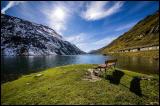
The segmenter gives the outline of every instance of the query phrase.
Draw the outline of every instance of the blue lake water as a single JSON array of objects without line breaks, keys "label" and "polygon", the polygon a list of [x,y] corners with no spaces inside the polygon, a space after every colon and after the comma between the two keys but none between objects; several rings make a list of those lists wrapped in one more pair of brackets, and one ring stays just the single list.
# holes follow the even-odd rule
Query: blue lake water
[{"label": "blue lake water", "polygon": [[56,55],[58,56],[49,55],[51,56],[32,56],[24,57],[20,56],[12,57],[1,57],[1,82],[5,82],[7,81],[14,80],[23,75],[35,72],[41,71],[48,68],[65,65],[74,64],[100,64],[104,63],[105,60],[110,59],[118,59],[117,66],[118,67],[124,69],[131,70],[137,72],[148,74],[159,74],[159,61],[154,60],[149,58],[136,57],[118,56],[111,56],[95,55],[91,55],[87,54],[89,55],[78,55],[62,56]]}]

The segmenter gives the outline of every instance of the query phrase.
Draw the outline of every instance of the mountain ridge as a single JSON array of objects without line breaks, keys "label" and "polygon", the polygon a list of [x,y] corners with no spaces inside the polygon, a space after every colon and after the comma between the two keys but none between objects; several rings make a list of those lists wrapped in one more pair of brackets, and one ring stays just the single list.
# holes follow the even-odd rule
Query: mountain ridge
[{"label": "mountain ridge", "polygon": [[85,53],[79,49],[79,48],[67,41],[63,39],[64,38],[60,35],[54,30],[47,26],[41,24],[33,23],[29,21],[25,20],[15,17],[3,14],[1,14],[1,55],[52,55],[50,54],[59,55],[73,55]]},{"label": "mountain ridge", "polygon": [[116,51],[130,47],[140,46],[151,45],[159,45],[159,11],[155,12],[155,13],[148,16],[141,20],[134,26],[128,31],[124,33],[124,34],[120,36],[116,39],[114,40],[109,44],[97,50],[92,51],[89,53],[103,53],[116,52]]}]

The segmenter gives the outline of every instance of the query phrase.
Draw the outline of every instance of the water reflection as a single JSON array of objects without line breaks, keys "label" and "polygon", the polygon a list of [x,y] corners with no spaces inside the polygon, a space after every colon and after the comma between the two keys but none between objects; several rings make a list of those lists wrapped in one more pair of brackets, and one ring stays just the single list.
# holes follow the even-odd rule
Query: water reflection
[{"label": "water reflection", "polygon": [[117,57],[118,59],[118,66],[121,68],[131,70],[138,72],[149,74],[155,74],[159,73],[159,61],[153,60],[155,59],[140,57],[134,57],[124,56],[122,57]]},{"label": "water reflection", "polygon": [[2,57],[1,60],[1,81],[13,80],[23,74],[28,74],[34,72],[43,70],[48,68],[53,67],[71,64],[100,64],[104,63],[105,60],[110,59],[117,58],[118,60],[117,67],[134,71],[149,74],[158,74],[159,72],[159,61],[158,61],[151,59],[139,57],[115,56],[110,57],[112,56],[93,55],[81,55],[63,56],[55,56],[52,55],[48,56],[40,56],[34,57],[36,56],[20,57]]}]

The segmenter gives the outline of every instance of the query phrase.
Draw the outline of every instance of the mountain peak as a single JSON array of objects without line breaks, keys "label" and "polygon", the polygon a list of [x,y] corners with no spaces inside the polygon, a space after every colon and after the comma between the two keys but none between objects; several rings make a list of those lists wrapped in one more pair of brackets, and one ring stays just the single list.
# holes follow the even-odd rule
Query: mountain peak
[{"label": "mountain peak", "polygon": [[63,40],[62,36],[60,35],[55,31],[47,26],[46,26],[28,21],[15,17],[3,14],[1,14],[1,26],[2,24],[1,31],[1,55],[47,55],[51,54],[60,55],[71,55],[85,53],[78,48],[74,45],[70,43],[67,41]]},{"label": "mountain peak", "polygon": [[159,12],[157,12],[153,14],[148,16],[142,20],[140,21],[132,28],[127,32],[120,36],[116,39],[113,41],[108,45],[96,51],[98,52],[105,53],[117,51],[123,49],[130,47],[140,46],[151,45],[159,45]]}]

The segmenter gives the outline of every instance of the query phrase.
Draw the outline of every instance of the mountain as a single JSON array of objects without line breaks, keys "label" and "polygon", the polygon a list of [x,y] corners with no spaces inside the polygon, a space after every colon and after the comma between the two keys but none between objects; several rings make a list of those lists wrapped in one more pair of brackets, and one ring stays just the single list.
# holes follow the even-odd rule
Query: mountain
[{"label": "mountain", "polygon": [[[159,45],[159,11],[157,11],[157,12],[153,14],[148,16],[142,20],[140,21],[132,28],[127,32],[120,36],[116,39],[113,41],[108,45],[96,51],[94,51],[94,53],[107,53],[116,51],[127,48],[132,47],[138,46],[153,45]],[[93,53],[93,51],[91,52]]]},{"label": "mountain", "polygon": [[82,51],[74,45],[63,39],[62,36],[57,33],[52,29],[47,26],[42,25],[31,22],[18,18],[12,16],[4,15],[6,14],[1,14],[1,55],[44,55],[48,55],[52,54],[57,55],[73,55],[85,53]]}]

